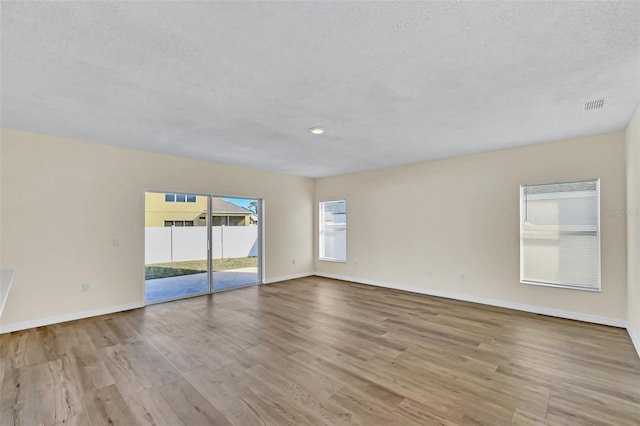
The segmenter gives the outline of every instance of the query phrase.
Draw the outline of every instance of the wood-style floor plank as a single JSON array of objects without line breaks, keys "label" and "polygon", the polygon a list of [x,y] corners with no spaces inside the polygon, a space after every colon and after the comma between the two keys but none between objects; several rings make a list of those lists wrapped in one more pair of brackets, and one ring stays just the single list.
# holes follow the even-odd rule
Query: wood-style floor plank
[{"label": "wood-style floor plank", "polygon": [[208,402],[185,378],[176,381],[160,387],[160,392],[169,405],[185,425],[196,426],[218,425],[223,426],[231,425],[224,415]]},{"label": "wood-style floor plank", "polygon": [[189,426],[193,425],[276,426],[296,425],[547,425],[640,426],[640,361],[625,330],[316,277],[312,277],[149,306],[142,309],[0,335],[0,426],[125,425]]},{"label": "wood-style floor plank", "polygon": [[84,395],[84,403],[90,422],[91,426],[131,425],[137,424],[137,421],[128,403],[115,385],[110,385],[91,392]]}]

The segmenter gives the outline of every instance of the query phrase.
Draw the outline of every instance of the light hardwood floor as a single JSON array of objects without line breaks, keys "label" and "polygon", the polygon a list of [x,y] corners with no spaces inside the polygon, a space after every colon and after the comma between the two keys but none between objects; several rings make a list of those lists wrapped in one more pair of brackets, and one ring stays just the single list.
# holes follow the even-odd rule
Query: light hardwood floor
[{"label": "light hardwood floor", "polygon": [[625,330],[314,277],[149,306],[143,309],[13,333],[0,336],[1,425],[243,425],[395,425],[522,424],[567,425],[602,424],[619,426],[640,424],[640,362]]}]

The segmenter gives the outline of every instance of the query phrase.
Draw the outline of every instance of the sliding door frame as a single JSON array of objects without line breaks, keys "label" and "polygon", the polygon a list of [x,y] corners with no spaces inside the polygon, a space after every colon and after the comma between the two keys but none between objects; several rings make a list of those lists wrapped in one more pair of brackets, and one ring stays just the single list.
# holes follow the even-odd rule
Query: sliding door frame
[{"label": "sliding door frame", "polygon": [[[207,215],[206,219],[207,235],[207,277],[208,291],[180,296],[148,302],[146,299],[146,280],[145,271],[146,263],[143,263],[142,273],[143,285],[143,301],[145,306],[211,294],[244,287],[264,284],[265,268],[264,256],[265,251],[264,236],[264,199],[260,197],[234,196],[204,194],[192,192],[176,191],[152,189],[145,189],[143,192],[143,243],[145,239],[144,213],[146,213],[145,193],[157,193],[161,194],[174,193],[183,193],[197,196],[198,197],[207,197]],[[257,281],[249,284],[217,290],[214,289],[213,272],[213,252],[212,248],[213,244],[212,219],[212,199],[215,198],[225,198],[255,200],[258,202],[257,207],[258,229],[257,244],[258,250]],[[143,245],[143,260],[146,253],[146,241]]]}]

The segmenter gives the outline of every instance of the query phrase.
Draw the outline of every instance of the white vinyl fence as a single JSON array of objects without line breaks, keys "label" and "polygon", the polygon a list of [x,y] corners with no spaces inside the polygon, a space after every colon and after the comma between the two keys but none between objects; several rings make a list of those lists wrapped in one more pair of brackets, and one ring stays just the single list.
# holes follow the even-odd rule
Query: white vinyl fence
[{"label": "white vinyl fence", "polygon": [[[207,227],[145,227],[145,264],[207,259]],[[214,259],[229,258],[256,257],[258,252],[258,226],[212,226],[212,246]]]}]

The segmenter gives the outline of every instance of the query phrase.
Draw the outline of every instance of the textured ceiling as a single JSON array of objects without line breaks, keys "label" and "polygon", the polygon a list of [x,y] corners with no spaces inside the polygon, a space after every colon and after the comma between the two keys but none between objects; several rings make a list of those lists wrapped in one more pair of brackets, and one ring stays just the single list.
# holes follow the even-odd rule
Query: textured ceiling
[{"label": "textured ceiling", "polygon": [[[301,2],[3,2],[1,6],[1,126],[127,147],[314,177],[459,155],[623,129],[640,100],[640,2],[355,2],[351,3]],[[583,102],[603,97],[610,99],[605,109],[582,112]],[[321,137],[308,133],[313,125],[327,128]]]}]

